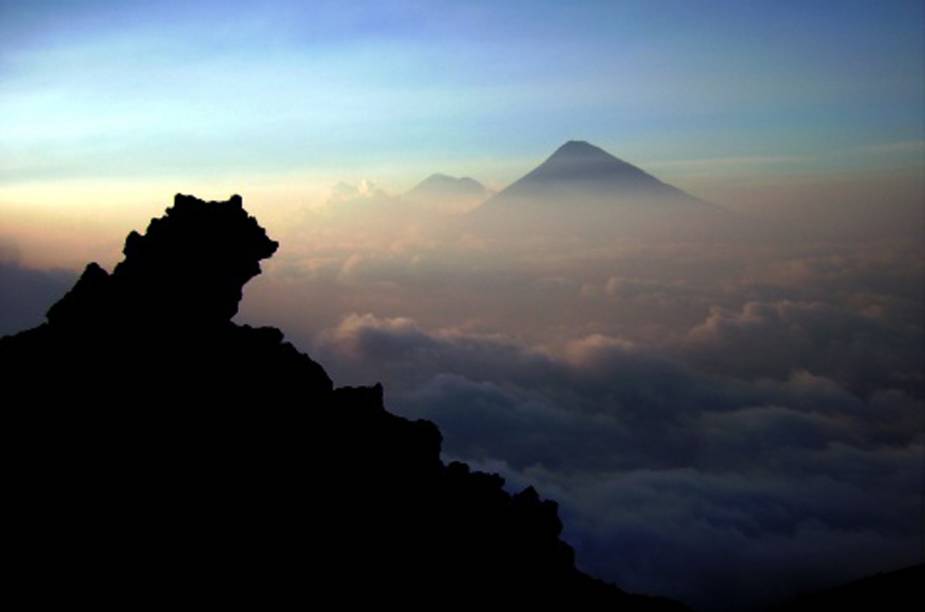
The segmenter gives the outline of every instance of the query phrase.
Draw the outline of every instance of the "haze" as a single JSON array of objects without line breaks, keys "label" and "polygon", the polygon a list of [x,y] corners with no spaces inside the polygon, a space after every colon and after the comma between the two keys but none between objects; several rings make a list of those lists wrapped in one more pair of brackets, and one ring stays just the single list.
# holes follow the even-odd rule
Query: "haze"
[{"label": "haze", "polygon": [[0,334],[34,327],[90,260],[110,268],[119,258],[125,234],[161,213],[177,191],[220,200],[236,192],[282,248],[247,287],[238,321],[280,327],[292,342],[323,364],[338,385],[384,383],[387,407],[399,414],[432,419],[444,434],[444,455],[505,476],[512,489],[530,484],[558,503],[580,568],[627,589],[678,598],[700,609],[741,609],[922,561],[925,329],[925,16],[921,2],[684,3],[359,3],[204,3],[0,3]]}]

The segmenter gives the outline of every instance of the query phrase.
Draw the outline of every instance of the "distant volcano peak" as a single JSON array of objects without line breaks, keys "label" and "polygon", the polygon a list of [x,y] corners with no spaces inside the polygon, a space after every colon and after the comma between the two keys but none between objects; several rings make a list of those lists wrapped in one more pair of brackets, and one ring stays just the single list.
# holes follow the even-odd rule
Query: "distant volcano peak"
[{"label": "distant volcano peak", "polygon": [[586,141],[578,140],[569,140],[558,148],[549,159],[559,156],[594,156],[612,159],[618,159],[604,150]]},{"label": "distant volcano peak", "polygon": [[[559,231],[565,223],[585,234],[598,232],[604,227],[618,227],[624,229],[669,223],[665,215],[672,214],[671,223],[689,228],[693,222],[690,217],[715,208],[662,181],[634,165],[618,158],[601,148],[583,140],[569,140],[560,146],[537,167],[491,198],[473,212],[473,219],[487,227],[505,227],[505,223],[530,223],[551,232]],[[568,210],[571,217],[567,221],[563,216],[563,210]]]},{"label": "distant volcano peak", "polygon": [[485,188],[477,181],[470,177],[455,177],[441,173],[433,173],[415,187],[417,190],[436,187],[443,188],[450,186],[456,188],[460,188],[472,191],[481,191]]},{"label": "distant volcano peak", "polygon": [[492,193],[478,181],[470,177],[456,177],[441,173],[436,173],[429,176],[402,196],[406,201],[425,205],[430,211],[439,210],[446,212],[457,213],[469,210],[483,202]]},{"label": "distant volcano peak", "polygon": [[455,182],[458,178],[442,173],[433,173],[423,180],[420,184],[437,183],[451,182]]},{"label": "distant volcano peak", "polygon": [[563,144],[548,158],[532,171],[506,190],[516,192],[532,186],[543,189],[554,184],[558,188],[569,186],[598,191],[619,192],[628,190],[633,191],[661,191],[670,188],[639,168],[620,159],[600,148],[585,141],[571,140]]}]

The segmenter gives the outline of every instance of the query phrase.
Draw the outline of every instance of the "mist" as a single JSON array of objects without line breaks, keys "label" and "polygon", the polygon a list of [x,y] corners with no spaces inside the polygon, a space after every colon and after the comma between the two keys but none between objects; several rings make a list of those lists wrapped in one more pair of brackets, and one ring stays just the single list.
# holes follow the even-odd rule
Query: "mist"
[{"label": "mist", "polygon": [[[722,204],[672,188],[653,196],[637,186],[627,192],[594,177],[524,195],[442,175],[401,193],[371,180],[337,182],[321,198],[292,198],[273,209],[272,194],[257,198],[255,208],[270,210],[268,232],[282,247],[247,287],[237,321],[282,328],[289,340],[323,364],[338,385],[384,383],[387,408],[400,415],[433,420],[444,435],[444,457],[503,475],[512,491],[530,484],[561,504],[566,540],[576,548],[579,568],[631,591],[659,593],[704,609],[744,609],[918,561],[925,385],[923,378],[925,256],[921,173],[874,180],[822,179],[720,193]],[[5,327],[34,325],[53,299],[38,289],[10,312],[30,311]],[[4,272],[4,284],[43,287],[62,276],[33,269],[28,282]]]},{"label": "mist", "polygon": [[[338,384],[384,383],[388,407],[401,415],[432,419],[445,435],[444,455],[502,474],[513,488],[531,482],[562,504],[567,540],[576,547],[579,567],[629,589],[674,596],[701,609],[746,608],[918,561],[924,427],[923,422],[923,302],[922,185],[921,176],[898,180],[891,191],[853,191],[838,183],[785,191],[788,201],[742,202],[738,208],[709,205],[695,232],[688,221],[698,213],[655,215],[596,214],[597,199],[555,213],[539,219],[493,218],[490,232],[436,201],[431,209],[380,189],[332,199],[287,228],[279,255],[249,289],[239,320],[275,324],[327,367]],[[631,205],[658,206],[644,199]]]},{"label": "mist", "polygon": [[[762,609],[799,594],[924,561],[925,381],[925,7],[922,2],[577,2],[292,2],[76,2],[0,2],[0,336],[36,327],[92,261],[113,272],[131,230],[143,231],[170,201],[235,201],[280,245],[271,258],[252,258],[234,323],[277,328],[340,386],[384,383],[384,407],[400,416],[432,420],[441,431],[443,458],[503,476],[510,494],[530,485],[559,504],[565,538],[575,549],[578,568],[628,591],[671,597],[702,611]],[[149,369],[119,353],[95,369],[71,343],[84,394],[87,382],[125,383],[134,417],[151,397],[146,378],[197,359],[180,333],[177,350],[165,339],[157,360],[135,345]],[[232,247],[202,274],[210,281],[160,287],[191,314],[239,253]],[[11,357],[17,369],[55,361],[68,371],[68,358],[35,344],[41,332],[9,342],[33,345],[34,363]],[[370,456],[403,440],[372,428],[360,450]],[[89,306],[72,328],[91,338],[98,309]],[[245,377],[265,359],[237,344],[248,358],[232,364]],[[276,332],[242,332],[292,354]],[[233,355],[209,345],[216,369]],[[44,407],[33,401],[20,415],[42,417]],[[66,396],[71,388],[40,381],[43,389]],[[315,423],[310,405],[297,422]],[[379,408],[378,389],[363,400]],[[108,276],[92,267],[88,283]],[[154,324],[160,316],[136,300]],[[132,376],[121,382],[110,365]]]}]

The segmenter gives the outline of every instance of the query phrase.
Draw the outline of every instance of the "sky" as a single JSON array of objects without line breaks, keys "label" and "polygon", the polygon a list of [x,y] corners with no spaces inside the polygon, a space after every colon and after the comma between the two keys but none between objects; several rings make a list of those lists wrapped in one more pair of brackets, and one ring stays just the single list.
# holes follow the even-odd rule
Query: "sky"
[{"label": "sky", "polygon": [[0,1],[0,244],[32,266],[79,268],[89,257],[115,263],[122,238],[138,218],[156,215],[165,199],[180,191],[217,199],[241,192],[270,225],[287,223],[292,211],[326,202],[337,183],[369,181],[400,194],[434,172],[474,177],[495,191],[511,183],[568,139],[586,139],[701,197],[732,206],[764,198],[752,188],[798,183],[814,177],[921,176],[925,162],[924,12],[920,2],[839,2],[835,14],[829,2],[485,2],[356,2],[347,7],[337,2],[16,2]]},{"label": "sky", "polygon": [[217,178],[230,174],[245,181],[267,176],[371,176],[404,190],[431,172],[470,174],[488,184],[503,186],[566,139],[586,139],[674,178],[692,174],[774,174],[907,168],[922,163],[925,50],[921,2],[839,2],[834,15],[832,2],[473,2],[356,2],[347,7],[337,2],[71,2],[3,2],[0,15],[0,125],[3,131],[0,176],[4,188],[21,183],[89,179]]},{"label": "sky", "polygon": [[[630,590],[674,596],[703,610],[741,609],[921,561],[921,495],[925,432],[925,6],[920,2],[333,2],[0,2],[0,335],[35,326],[90,260],[110,269],[120,258],[125,235],[163,213],[177,191],[220,200],[236,192],[281,248],[246,289],[237,322],[280,327],[292,343],[322,363],[337,384],[384,383],[386,406],[402,416],[433,419],[444,435],[444,457],[503,475],[512,491],[530,484],[557,501],[580,568]],[[733,215],[715,234],[695,234],[681,221],[669,232],[628,231],[612,216],[568,219],[594,232],[533,235],[516,221],[488,237],[468,227],[459,211],[488,203],[401,195],[433,172],[474,177],[495,193],[532,170],[565,141],[586,140]]]}]

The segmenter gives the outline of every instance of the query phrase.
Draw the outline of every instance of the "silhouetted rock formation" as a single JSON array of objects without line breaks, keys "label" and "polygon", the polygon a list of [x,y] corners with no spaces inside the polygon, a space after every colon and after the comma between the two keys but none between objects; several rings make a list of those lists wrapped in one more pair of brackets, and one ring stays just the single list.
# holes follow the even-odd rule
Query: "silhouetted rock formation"
[{"label": "silhouetted rock formation", "polygon": [[673,602],[627,594],[575,570],[572,548],[562,541],[556,503],[541,500],[532,488],[512,496],[502,490],[502,478],[440,461],[441,434],[431,422],[405,420],[384,410],[381,386],[337,389],[319,365],[287,343],[277,329],[232,324],[244,283],[260,272],[259,261],[272,255],[278,246],[244,210],[238,195],[227,202],[206,202],[180,194],[164,217],[152,221],[145,235],[129,234],[122,261],[111,274],[91,263],[70,292],[49,310],[47,324],[0,341],[0,359],[8,394],[3,413],[8,451],[5,548],[13,569],[6,579],[35,605],[65,601],[125,607],[154,603],[275,605],[380,600],[427,609],[460,602],[573,604],[583,608],[675,609]]},{"label": "silhouetted rock formation", "polygon": [[920,564],[899,570],[870,576],[837,587],[801,596],[788,604],[772,609],[778,612],[804,612],[828,610],[848,611],[853,610],[863,611],[880,610],[898,612],[920,610],[925,602],[925,564]]}]

